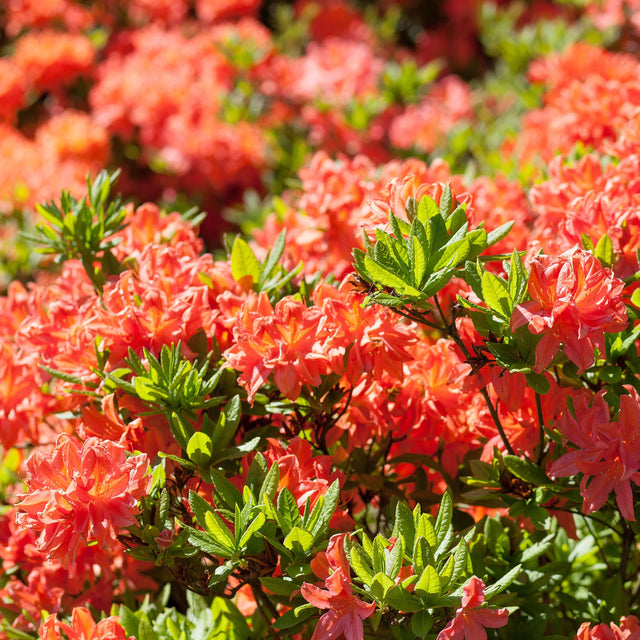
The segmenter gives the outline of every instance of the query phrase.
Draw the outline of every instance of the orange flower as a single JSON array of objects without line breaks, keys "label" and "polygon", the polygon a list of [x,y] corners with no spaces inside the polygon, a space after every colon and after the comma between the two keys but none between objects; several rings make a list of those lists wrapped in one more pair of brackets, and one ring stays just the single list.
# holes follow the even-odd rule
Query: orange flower
[{"label": "orange flower", "polygon": [[23,106],[26,101],[26,85],[21,68],[11,59],[2,58],[0,61],[0,119],[13,120],[17,111]]},{"label": "orange flower", "polygon": [[321,382],[321,375],[330,373],[330,357],[324,350],[320,336],[325,319],[320,309],[316,307],[308,308],[302,303],[290,297],[281,300],[273,307],[264,291],[257,298],[253,296],[242,307],[237,316],[234,332],[236,343],[223,354],[230,366],[241,372],[239,382],[248,391],[248,400],[252,401],[261,385],[265,383],[272,373],[275,384],[284,396],[293,400],[297,399],[304,385],[318,386]]},{"label": "orange flower", "polygon": [[457,609],[455,617],[449,623],[438,635],[437,640],[486,640],[487,636],[485,628],[498,628],[507,624],[509,614],[507,609],[490,609],[482,606],[485,600],[485,583],[473,575],[463,588],[464,594],[461,601],[461,607]]},{"label": "orange flower", "polygon": [[583,371],[594,364],[594,348],[598,349],[601,354],[605,354],[604,332],[617,332],[623,330],[627,324],[626,312],[622,296],[623,282],[614,277],[610,269],[604,269],[592,254],[577,247],[554,258],[544,255],[532,258],[528,289],[531,300],[515,307],[511,322],[512,331],[527,323],[532,334],[543,334],[536,348],[536,362],[535,371],[540,372],[547,368],[556,355],[562,342],[567,357]]},{"label": "orange flower", "polygon": [[67,434],[60,434],[57,439],[55,447],[49,454],[38,448],[26,461],[29,491],[17,506],[22,512],[15,518],[18,524],[40,533],[37,543],[38,548],[51,559],[59,560],[63,566],[68,566],[83,545],[96,540],[103,548],[114,548],[119,530],[134,523],[138,499],[144,496],[150,479],[147,474],[148,460],[146,454],[128,457],[125,448],[113,442],[92,437],[81,443]]},{"label": "orange flower", "polygon": [[14,59],[23,70],[27,79],[40,91],[59,89],[63,85],[71,82],[81,75],[89,75],[92,71],[95,55],[95,50],[89,38],[81,34],[60,33],[52,31],[29,32],[17,41]]},{"label": "orange flower", "polygon": [[595,396],[590,406],[588,393],[584,392],[574,398],[575,417],[567,408],[555,425],[566,440],[577,446],[558,458],[550,467],[549,473],[557,477],[573,476],[581,472],[583,476],[580,486],[583,498],[582,513],[591,514],[601,508],[607,501],[612,491],[616,493],[616,502],[622,516],[627,520],[635,521],[635,516],[631,483],[640,484],[640,438],[637,427],[640,420],[640,397],[635,389],[629,385],[624,386],[630,394],[620,397],[620,410],[617,422],[610,419],[608,406],[602,390]]},{"label": "orange flower", "polygon": [[602,623],[595,625],[592,629],[590,623],[586,622],[581,625],[577,633],[574,637],[574,640],[640,640],[640,625],[636,616],[631,615],[621,617],[620,626],[612,622],[608,625]]},{"label": "orange flower", "polygon": [[55,614],[49,616],[39,630],[39,636],[41,640],[63,640],[62,630],[68,640],[134,640],[134,636],[128,636],[116,616],[111,616],[97,623],[93,619],[89,610],[83,607],[75,607],[72,613],[71,625],[58,621]]},{"label": "orange flower", "polygon": [[331,536],[326,552],[320,552],[311,562],[311,567],[315,575],[324,580],[326,590],[314,585],[303,583],[301,593],[304,599],[320,609],[330,609],[320,618],[311,640],[333,640],[343,635],[348,640],[362,640],[364,634],[362,621],[375,612],[375,603],[367,603],[356,598],[353,593],[350,576],[350,569],[344,548],[345,533]]},{"label": "orange flower", "polygon": [[316,288],[313,298],[315,304],[321,308],[327,319],[326,326],[330,336],[327,342],[326,352],[333,357],[332,368],[336,373],[342,372],[344,355],[347,354],[345,377],[354,386],[366,375],[379,379],[384,370],[399,381],[404,378],[403,363],[414,359],[405,349],[416,342],[414,327],[399,323],[389,310],[379,306],[363,308],[362,303],[364,297],[353,290],[352,280],[344,279],[338,288],[322,283]]}]

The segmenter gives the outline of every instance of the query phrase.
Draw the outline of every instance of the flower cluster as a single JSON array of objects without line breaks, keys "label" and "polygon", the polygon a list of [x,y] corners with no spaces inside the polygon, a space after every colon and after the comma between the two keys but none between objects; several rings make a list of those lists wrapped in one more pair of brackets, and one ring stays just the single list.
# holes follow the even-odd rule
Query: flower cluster
[{"label": "flower cluster", "polygon": [[21,512],[17,518],[17,525],[39,532],[37,547],[51,559],[60,560],[63,566],[74,560],[80,548],[90,542],[96,542],[104,548],[112,548],[116,543],[116,537],[120,530],[134,523],[137,501],[144,496],[149,483],[147,455],[143,454],[127,458],[126,450],[121,446],[106,440],[88,438],[82,445],[66,434],[60,434],[53,450],[48,454],[40,450],[34,452],[26,462],[29,491],[17,505]]},{"label": "flower cluster", "polygon": [[556,426],[565,439],[577,447],[568,451],[552,464],[549,470],[551,474],[560,477],[582,473],[581,492],[584,499],[583,508],[584,513],[592,513],[602,507],[614,490],[618,507],[627,520],[635,520],[631,483],[640,484],[639,439],[637,431],[637,422],[640,415],[640,398],[635,388],[627,387],[628,394],[620,397],[620,410],[617,421],[611,421],[608,407],[601,392],[594,396],[590,405],[585,394],[575,400],[575,416],[565,409]]},{"label": "flower cluster", "polygon": [[540,256],[532,259],[528,288],[531,300],[516,307],[511,324],[513,330],[526,324],[531,332],[542,337],[536,348],[536,371],[541,372],[547,368],[558,352],[561,342],[567,357],[582,371],[593,365],[595,348],[601,354],[605,354],[604,332],[620,332],[627,325],[626,314],[622,294],[624,286],[623,282],[614,277],[610,269],[604,269],[593,255],[580,249],[573,249],[556,257]]}]

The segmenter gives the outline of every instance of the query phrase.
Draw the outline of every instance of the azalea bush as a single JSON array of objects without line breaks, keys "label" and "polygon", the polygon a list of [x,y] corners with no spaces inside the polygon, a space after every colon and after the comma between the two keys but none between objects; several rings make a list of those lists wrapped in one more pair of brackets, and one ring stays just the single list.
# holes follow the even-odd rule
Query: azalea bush
[{"label": "azalea bush", "polygon": [[637,12],[633,5],[379,2],[367,9],[350,2],[100,2],[10,2],[1,14],[5,54],[0,60],[1,201],[5,218],[6,290],[0,298],[0,497],[0,638],[26,640],[313,639],[317,640],[547,638],[634,640],[640,637],[640,354],[640,258]]}]

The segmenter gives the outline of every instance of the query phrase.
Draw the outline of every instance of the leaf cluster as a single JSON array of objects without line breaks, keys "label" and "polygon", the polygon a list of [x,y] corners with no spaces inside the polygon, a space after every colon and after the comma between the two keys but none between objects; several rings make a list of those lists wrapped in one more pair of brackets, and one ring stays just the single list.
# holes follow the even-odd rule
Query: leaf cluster
[{"label": "leaf cluster", "polygon": [[70,259],[79,259],[96,290],[100,293],[108,276],[121,272],[121,265],[111,250],[120,242],[114,236],[126,226],[125,220],[126,210],[120,195],[112,196],[112,189],[119,176],[119,170],[111,174],[102,170],[95,179],[87,178],[87,195],[79,200],[63,189],[59,205],[52,200],[48,203],[36,206],[37,211],[46,222],[35,225],[36,234],[26,237],[40,246],[37,251],[41,253],[55,256],[55,261],[61,263]]},{"label": "leaf cluster", "polygon": [[374,290],[368,296],[369,303],[376,303],[395,308],[411,305],[423,309],[430,308],[428,300],[446,286],[453,276],[467,261],[474,260],[486,249],[500,240],[508,233],[513,223],[508,223],[489,233],[481,226],[470,230],[464,205],[456,205],[451,190],[447,185],[444,190],[438,205],[430,196],[423,196],[418,204],[411,198],[407,201],[406,211],[409,223],[389,211],[391,234],[377,228],[375,232],[375,243],[371,242],[367,234],[363,234],[364,250],[354,249],[353,254],[356,271],[362,280],[371,285]]}]

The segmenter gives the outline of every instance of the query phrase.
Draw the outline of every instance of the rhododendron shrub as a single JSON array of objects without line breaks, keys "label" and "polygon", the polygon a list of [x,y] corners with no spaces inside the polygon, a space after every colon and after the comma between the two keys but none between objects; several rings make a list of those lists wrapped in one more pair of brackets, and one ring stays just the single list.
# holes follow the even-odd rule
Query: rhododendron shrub
[{"label": "rhododendron shrub", "polygon": [[[13,230],[26,227],[29,250],[0,300],[0,639],[159,640],[205,637],[335,640],[638,637],[640,435],[640,318],[637,177],[640,164],[635,9],[605,2],[598,9],[535,1],[530,7],[465,3],[380,2],[363,11],[354,3],[165,0],[9,2],[0,19],[6,46],[0,64],[0,209],[9,224],[0,228],[4,250],[21,253]],[[220,236],[219,213],[231,203],[244,234],[227,234],[218,250],[205,251],[205,240]],[[117,184],[139,202],[127,204],[114,193]],[[612,30],[598,34],[588,25],[591,18]],[[122,166],[119,175],[101,169],[109,164]],[[238,204],[247,187],[258,192]],[[196,200],[210,213],[188,208]]]}]

